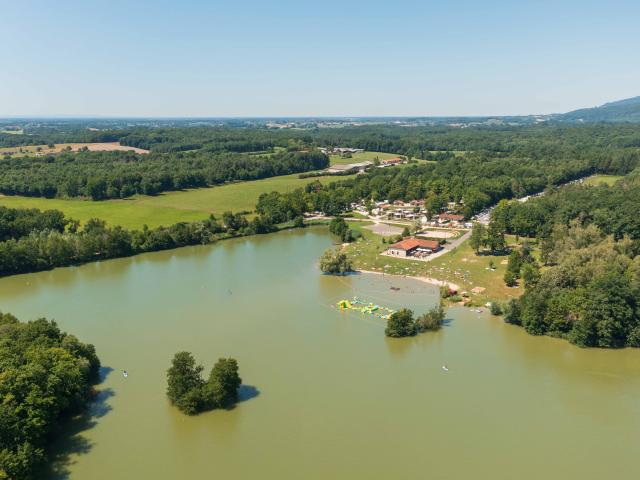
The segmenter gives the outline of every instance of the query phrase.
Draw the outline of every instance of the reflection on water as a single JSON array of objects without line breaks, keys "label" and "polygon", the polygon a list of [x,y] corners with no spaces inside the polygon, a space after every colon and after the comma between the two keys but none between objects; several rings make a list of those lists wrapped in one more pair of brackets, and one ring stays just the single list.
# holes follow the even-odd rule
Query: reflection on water
[{"label": "reflection on water", "polygon": [[[70,422],[55,449],[52,478],[88,479],[263,478],[268,479],[511,478],[609,478],[614,464],[616,478],[637,478],[640,474],[640,350],[583,350],[556,339],[532,336],[493,317],[460,308],[449,309],[445,329],[407,339],[385,339],[383,320],[351,311],[345,313],[335,307],[339,299],[355,297],[391,308],[410,307],[419,314],[438,302],[438,289],[425,283],[371,274],[330,277],[319,274],[315,261],[332,240],[323,229],[317,228],[150,254],[41,273],[0,279],[0,306],[24,319],[54,316],[62,328],[95,345],[103,364],[115,369],[98,387],[100,393],[88,413]],[[202,365],[212,365],[221,356],[237,357],[243,384],[238,405],[228,411],[215,410],[193,417],[182,415],[165,400],[165,373],[174,352],[190,350]]]},{"label": "reflection on water", "polygon": [[41,476],[55,480],[60,480],[71,478],[72,467],[80,456],[88,454],[94,445],[93,441],[85,434],[95,426],[98,420],[111,412],[110,399],[116,394],[112,388],[100,388],[113,369],[103,366],[100,370],[100,381],[96,388],[96,394],[87,410],[64,421],[57,435],[58,440],[50,451],[50,461]]}]

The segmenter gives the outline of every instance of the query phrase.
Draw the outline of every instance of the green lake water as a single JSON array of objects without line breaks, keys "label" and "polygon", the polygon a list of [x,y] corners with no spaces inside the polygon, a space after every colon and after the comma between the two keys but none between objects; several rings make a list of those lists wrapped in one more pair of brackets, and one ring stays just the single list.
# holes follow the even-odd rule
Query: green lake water
[{"label": "green lake water", "polygon": [[[89,417],[70,423],[62,440],[56,444],[57,460],[52,478],[99,480],[206,478],[249,479],[569,479],[640,479],[640,350],[582,350],[560,340],[532,336],[491,316],[460,308],[449,309],[447,325],[440,331],[402,340],[385,339],[383,320],[335,309],[338,299],[356,297],[390,307],[408,306],[420,313],[437,302],[437,289],[421,282],[366,274],[339,278],[320,275],[314,263],[332,240],[323,228],[315,228],[140,256],[0,280],[0,307],[24,320],[41,316],[54,317],[62,328],[95,345],[104,366],[105,379]],[[187,417],[169,405],[165,396],[165,373],[175,351],[190,350],[208,371],[219,356],[237,357],[244,384],[237,408]]]}]

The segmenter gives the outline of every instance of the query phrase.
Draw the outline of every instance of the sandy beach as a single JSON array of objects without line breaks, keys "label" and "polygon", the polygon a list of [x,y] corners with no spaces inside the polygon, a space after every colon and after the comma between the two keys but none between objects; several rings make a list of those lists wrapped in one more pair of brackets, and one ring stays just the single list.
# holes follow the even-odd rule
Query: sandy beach
[{"label": "sandy beach", "polygon": [[366,270],[360,269],[356,272],[382,275],[386,275],[392,277],[400,277],[413,279],[434,285],[439,286],[448,286],[451,290],[460,291],[460,286],[454,283],[440,280],[430,277],[419,276],[399,275],[390,274],[382,272],[376,271]]}]

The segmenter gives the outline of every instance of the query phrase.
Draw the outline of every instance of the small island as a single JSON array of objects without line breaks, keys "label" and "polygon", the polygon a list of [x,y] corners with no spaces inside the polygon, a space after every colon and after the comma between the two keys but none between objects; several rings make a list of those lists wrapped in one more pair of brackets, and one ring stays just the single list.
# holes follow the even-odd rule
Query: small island
[{"label": "small island", "polygon": [[353,272],[352,262],[346,254],[339,249],[333,250],[328,248],[321,257],[319,265],[321,272],[332,275],[344,275]]},{"label": "small island", "polygon": [[204,380],[202,373],[205,368],[201,365],[197,365],[193,356],[190,352],[183,351],[175,354],[171,366],[167,372],[167,395],[171,403],[184,413],[188,415],[193,415],[217,408],[230,408],[238,401],[238,390],[242,382],[238,372],[238,362],[232,358],[220,358],[211,370],[208,380]]},{"label": "small island", "polygon": [[398,338],[412,336],[422,332],[439,330],[442,326],[446,315],[441,301],[437,306],[414,319],[414,311],[405,308],[393,313],[389,317],[385,331],[385,335],[389,337]]}]

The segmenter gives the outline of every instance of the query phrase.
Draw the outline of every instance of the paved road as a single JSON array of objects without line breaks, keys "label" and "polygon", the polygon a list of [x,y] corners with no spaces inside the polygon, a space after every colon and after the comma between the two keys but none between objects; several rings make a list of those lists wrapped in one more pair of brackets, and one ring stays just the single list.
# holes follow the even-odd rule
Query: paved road
[{"label": "paved road", "polygon": [[469,230],[463,234],[463,235],[452,241],[448,241],[444,246],[442,250],[432,254],[425,258],[420,260],[428,262],[432,261],[443,255],[448,253],[462,244],[466,240],[471,236],[471,230]]}]

